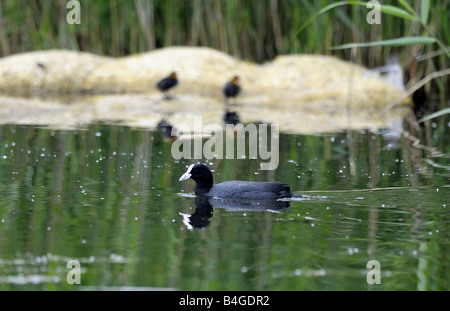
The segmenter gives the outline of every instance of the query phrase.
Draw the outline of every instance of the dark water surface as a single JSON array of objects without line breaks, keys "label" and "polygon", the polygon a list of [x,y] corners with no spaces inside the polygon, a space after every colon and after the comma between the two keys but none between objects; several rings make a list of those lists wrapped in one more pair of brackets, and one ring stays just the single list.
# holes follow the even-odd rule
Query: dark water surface
[{"label": "dark water surface", "polygon": [[[194,199],[194,181],[178,182],[187,165],[197,161],[172,159],[170,140],[163,139],[160,133],[117,125],[95,124],[76,130],[57,130],[21,125],[0,125],[0,290],[65,290],[133,288],[190,290],[450,290],[450,215],[449,156],[431,157],[428,151],[414,146],[408,138],[366,131],[311,136],[280,134],[280,163],[276,171],[260,171],[258,160],[208,160],[217,182],[234,179],[262,181],[277,180],[290,183],[295,193],[305,196],[274,206],[254,206],[216,200],[205,202]],[[432,129],[428,143],[443,153],[450,154],[448,120],[439,120]],[[368,284],[366,263],[376,259],[380,264],[380,284]],[[81,271],[80,284],[68,284],[67,277],[73,266],[66,267],[70,260],[78,260]]]}]

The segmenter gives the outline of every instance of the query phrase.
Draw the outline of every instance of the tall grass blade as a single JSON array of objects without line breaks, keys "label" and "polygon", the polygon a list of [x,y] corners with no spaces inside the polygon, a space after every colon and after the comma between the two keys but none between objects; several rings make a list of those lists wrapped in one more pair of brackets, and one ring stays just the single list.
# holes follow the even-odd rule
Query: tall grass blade
[{"label": "tall grass blade", "polygon": [[409,5],[409,3],[404,0],[398,0],[398,2],[402,4],[410,13],[416,16],[417,16],[417,14],[413,8]]},{"label": "tall grass blade", "polygon": [[418,15],[412,15],[407,12],[406,11],[394,6],[388,5],[381,5],[380,7],[380,11],[386,14],[387,14],[405,19],[408,20],[417,21],[420,19],[416,16]]},{"label": "tall grass blade", "polygon": [[357,47],[383,46],[403,46],[407,45],[426,44],[431,44],[436,42],[435,38],[416,36],[418,37],[406,37],[379,41],[360,43],[352,43],[331,47],[335,50],[352,48]]},{"label": "tall grass blade", "polygon": [[328,5],[320,10],[314,15],[307,20],[300,28],[293,33],[292,37],[296,37],[301,32],[316,18],[320,15],[336,7],[351,4],[349,3],[353,1],[341,1],[333,3],[329,5]]},{"label": "tall grass blade", "polygon": [[421,12],[421,19],[423,25],[427,24],[429,14],[430,6],[430,1],[428,0],[422,0],[421,3],[421,9],[420,14]]},{"label": "tall grass blade", "polygon": [[[372,8],[368,4],[368,2],[358,1],[339,1],[326,6],[320,10],[314,15],[307,20],[300,28],[293,33],[293,37],[296,37],[301,32],[315,19],[320,15],[330,10],[340,6],[347,5],[358,5],[363,6],[367,8]],[[381,12],[390,15],[402,18],[407,20],[418,21],[419,19],[416,14],[414,15],[409,14],[408,12],[397,7],[390,5],[383,5],[381,4],[379,8]]]},{"label": "tall grass blade", "polygon": [[420,119],[418,122],[424,122],[431,119],[439,117],[443,115],[450,114],[450,108],[445,108],[441,110],[440,110],[425,117]]},{"label": "tall grass blade", "polygon": [[447,69],[431,73],[424,78],[419,81],[407,90],[403,95],[392,102],[384,108],[383,109],[380,113],[381,114],[385,113],[392,108],[398,104],[407,97],[411,95],[420,88],[426,84],[430,81],[437,78],[443,77],[447,75],[450,75],[450,68],[448,69]]}]

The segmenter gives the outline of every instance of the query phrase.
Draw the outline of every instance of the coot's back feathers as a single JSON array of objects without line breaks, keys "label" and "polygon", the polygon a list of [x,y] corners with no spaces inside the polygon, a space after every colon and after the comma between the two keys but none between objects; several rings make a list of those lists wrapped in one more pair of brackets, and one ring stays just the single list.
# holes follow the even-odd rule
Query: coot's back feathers
[{"label": "coot's back feathers", "polygon": [[277,182],[262,182],[240,181],[227,181],[215,185],[205,194],[202,195],[220,198],[227,198],[247,200],[264,200],[271,199],[290,198],[292,195],[289,184]]},{"label": "coot's back feathers", "polygon": [[266,182],[244,181],[228,181],[217,184],[213,184],[213,178],[210,169],[204,164],[192,164],[184,174],[180,177],[180,181],[186,180],[190,178],[196,182],[195,193],[204,196],[221,198],[226,199],[251,200],[265,200],[274,199],[289,198],[293,196],[290,186],[287,184],[279,182]]}]

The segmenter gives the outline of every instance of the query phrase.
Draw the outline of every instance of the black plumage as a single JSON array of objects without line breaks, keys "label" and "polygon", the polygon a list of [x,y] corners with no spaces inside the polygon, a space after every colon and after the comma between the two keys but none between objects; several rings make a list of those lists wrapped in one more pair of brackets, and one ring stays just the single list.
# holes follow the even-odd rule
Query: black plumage
[{"label": "black plumage", "polygon": [[239,84],[239,78],[238,76],[234,76],[231,81],[227,82],[224,87],[223,89],[223,93],[225,97],[226,100],[228,101],[229,98],[233,98],[237,97],[241,90],[241,88]]},{"label": "black plumage", "polygon": [[190,178],[196,182],[195,191],[196,194],[205,196],[225,199],[246,200],[266,200],[288,198],[295,196],[291,191],[290,185],[279,182],[230,181],[228,181],[217,184],[213,184],[213,178],[211,170],[204,164],[192,164],[184,174],[180,177],[180,181],[186,180]]},{"label": "black plumage", "polygon": [[174,72],[172,72],[168,77],[164,78],[157,83],[157,87],[163,94],[166,99],[167,99],[171,98],[168,93],[169,90],[178,84],[177,74]]}]

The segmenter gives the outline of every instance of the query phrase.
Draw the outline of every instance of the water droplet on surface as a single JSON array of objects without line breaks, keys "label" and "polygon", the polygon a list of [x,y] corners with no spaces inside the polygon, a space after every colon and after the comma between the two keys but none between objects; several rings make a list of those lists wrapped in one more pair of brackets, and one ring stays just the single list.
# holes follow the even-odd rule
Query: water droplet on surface
[{"label": "water droplet on surface", "polygon": [[240,268],[240,271],[243,273],[247,273],[249,269],[247,268],[249,267],[243,266]]}]

